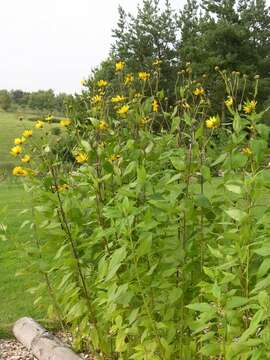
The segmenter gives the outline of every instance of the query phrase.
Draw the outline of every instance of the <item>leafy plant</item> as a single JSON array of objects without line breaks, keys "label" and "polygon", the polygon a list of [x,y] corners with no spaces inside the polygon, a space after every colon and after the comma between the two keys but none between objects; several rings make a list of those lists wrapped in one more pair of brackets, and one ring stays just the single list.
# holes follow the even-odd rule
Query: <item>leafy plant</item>
[{"label": "leafy plant", "polygon": [[26,183],[33,197],[34,225],[37,233],[38,242],[24,244],[24,249],[31,250],[31,267],[41,271],[52,301],[49,312],[73,332],[75,348],[84,347],[94,352],[98,358],[125,359],[261,359],[268,357],[270,263],[269,236],[269,183],[268,146],[269,128],[261,122],[267,109],[257,113],[256,93],[258,78],[254,86],[254,97],[248,99],[245,92],[239,93],[239,74],[227,75],[219,71],[227,96],[224,100],[224,118],[213,113],[209,97],[216,89],[207,90],[193,78],[191,66],[178,75],[175,87],[175,105],[168,107],[166,89],[159,89],[159,72],[155,70],[141,74],[132,74],[132,82],[127,82],[124,64],[117,66],[119,94],[111,94],[110,84],[105,81],[92,84],[69,108],[69,118],[59,123],[66,129],[62,132],[61,151],[56,151],[55,142],[49,133],[44,133],[39,142],[28,140],[21,146],[31,154],[31,167],[25,167]]}]

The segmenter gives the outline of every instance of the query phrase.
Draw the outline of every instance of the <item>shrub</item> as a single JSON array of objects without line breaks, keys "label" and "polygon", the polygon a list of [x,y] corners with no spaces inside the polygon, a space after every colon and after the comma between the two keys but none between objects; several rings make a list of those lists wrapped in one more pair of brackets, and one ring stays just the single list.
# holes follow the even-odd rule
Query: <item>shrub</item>
[{"label": "shrub", "polygon": [[[268,146],[269,128],[261,122],[267,109],[257,113],[256,98],[237,97],[238,74],[228,76],[221,73],[228,97],[224,99],[226,111],[224,119],[212,113],[207,94],[216,92],[214,88],[207,90],[192,77],[190,71],[178,76],[175,89],[177,100],[171,109],[166,102],[166,91],[158,88],[159,78],[150,73],[150,80],[141,80],[134,73],[134,84],[123,85],[124,73],[119,76],[119,93],[107,98],[105,85],[84,92],[81,98],[70,107],[71,123],[67,122],[63,137],[68,136],[70,141],[66,149],[73,156],[64,161],[59,151],[52,151],[50,135],[45,133],[40,144],[28,142],[23,145],[33,156],[31,168],[26,169],[29,175],[26,180],[33,195],[33,225],[39,234],[22,247],[31,253],[31,271],[38,270],[43,280],[36,290],[38,297],[42,288],[46,286],[52,301],[49,312],[73,332],[75,348],[86,347],[102,358],[121,359],[253,359],[266,358],[269,350],[269,289],[270,283],[269,218],[269,153]],[[150,97],[143,94],[152,90]]]}]

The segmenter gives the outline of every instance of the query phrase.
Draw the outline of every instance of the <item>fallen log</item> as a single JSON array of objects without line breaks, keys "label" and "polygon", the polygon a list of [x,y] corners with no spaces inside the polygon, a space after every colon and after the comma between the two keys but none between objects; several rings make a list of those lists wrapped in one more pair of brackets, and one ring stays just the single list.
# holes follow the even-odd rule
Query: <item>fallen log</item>
[{"label": "fallen log", "polygon": [[16,338],[20,342],[39,360],[82,360],[82,358],[73,352],[68,346],[63,343],[56,337],[45,329],[39,324],[31,318],[25,317],[20,319],[14,324],[13,329],[13,333]]}]

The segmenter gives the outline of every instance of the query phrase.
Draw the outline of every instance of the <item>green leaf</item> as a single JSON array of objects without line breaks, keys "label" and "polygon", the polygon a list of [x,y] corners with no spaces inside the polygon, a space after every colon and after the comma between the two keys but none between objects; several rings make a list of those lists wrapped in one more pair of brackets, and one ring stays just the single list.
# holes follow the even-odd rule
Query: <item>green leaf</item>
[{"label": "green leaf", "polygon": [[127,176],[128,175],[134,171],[136,170],[137,166],[137,161],[131,161],[126,168],[124,172],[123,176]]},{"label": "green leaf", "polygon": [[182,297],[183,292],[181,288],[175,288],[171,290],[169,294],[168,302],[169,304],[173,304],[177,301]]},{"label": "green leaf", "polygon": [[270,268],[270,257],[265,259],[264,259],[260,266],[259,267],[258,271],[257,272],[257,277],[260,278],[266,275],[268,272]]},{"label": "green leaf", "polygon": [[210,245],[207,245],[212,255],[217,258],[222,259],[224,258],[224,255],[217,249],[212,248]]},{"label": "green leaf", "polygon": [[170,184],[171,183],[179,180],[183,175],[184,174],[179,173],[177,174],[176,174],[170,178],[170,180],[165,184]]},{"label": "green leaf", "polygon": [[224,153],[220,155],[211,165],[211,167],[215,166],[221,163],[226,159],[228,155],[227,153]]},{"label": "green leaf", "polygon": [[242,210],[234,208],[230,208],[232,209],[225,210],[226,214],[234,220],[237,221],[241,222],[247,218],[247,213]]},{"label": "green leaf", "polygon": [[176,116],[178,117],[175,117],[172,119],[171,132],[173,132],[179,128],[180,121],[180,117]]},{"label": "green leaf", "polygon": [[145,153],[148,154],[151,152],[154,146],[154,143],[153,142],[149,142],[149,143],[145,149]]},{"label": "green leaf", "polygon": [[250,145],[252,152],[258,162],[263,161],[266,156],[267,145],[267,141],[266,141],[262,139],[252,139]]},{"label": "green leaf", "polygon": [[99,336],[97,331],[95,327],[91,327],[93,328],[89,329],[89,338],[90,338],[93,345],[94,349],[98,349],[99,347]]},{"label": "green leaf", "polygon": [[240,117],[239,113],[235,113],[233,121],[233,128],[236,133],[238,133],[244,128],[245,124],[245,120]]},{"label": "green leaf", "polygon": [[249,299],[244,297],[238,296],[231,296],[227,301],[226,305],[226,309],[232,310],[230,309],[240,308],[242,306],[246,305],[249,301]]},{"label": "green leaf", "polygon": [[236,169],[245,167],[247,162],[248,162],[248,156],[245,155],[241,153],[234,153],[231,157],[230,162],[228,159],[228,162],[233,169]]},{"label": "green leaf", "polygon": [[147,176],[147,174],[146,169],[142,166],[140,167],[138,167],[137,170],[137,174],[138,182],[142,184],[144,184],[146,180]]},{"label": "green leaf", "polygon": [[239,340],[239,342],[243,342],[247,341],[249,337],[253,335],[256,331],[258,327],[258,326],[263,319],[264,317],[264,310],[261,309],[257,311],[253,317],[248,328],[242,335]]},{"label": "green leaf", "polygon": [[183,116],[182,120],[188,125],[191,126],[193,121],[193,118],[189,115],[186,113],[184,113]]},{"label": "green leaf", "polygon": [[261,136],[266,140],[268,140],[269,135],[270,131],[270,127],[264,124],[257,124],[256,127],[256,129]]},{"label": "green leaf", "polygon": [[84,150],[88,153],[91,151],[91,147],[89,143],[90,142],[84,141],[86,140],[81,140],[81,145]]},{"label": "green leaf", "polygon": [[200,194],[196,196],[194,196],[194,201],[196,205],[196,206],[200,207],[204,209],[209,209],[211,208],[211,204],[209,200],[205,195],[201,194]]},{"label": "green leaf", "polygon": [[125,351],[127,347],[127,343],[125,342],[126,334],[122,331],[118,333],[115,341],[115,348],[116,352],[118,352],[120,353]]},{"label": "green leaf", "polygon": [[172,163],[172,164],[176,170],[182,171],[186,168],[186,164],[185,163],[182,159],[174,157],[171,157],[170,159]]},{"label": "green leaf", "polygon": [[210,180],[211,178],[211,171],[209,167],[204,165],[203,167],[202,165],[201,172],[203,177],[205,181]]},{"label": "green leaf", "polygon": [[257,282],[256,286],[255,287],[251,292],[251,293],[255,293],[259,291],[264,289],[269,288],[270,284],[270,273],[267,277],[262,279],[261,281]]},{"label": "green leaf", "polygon": [[270,246],[264,246],[262,247],[254,250],[255,253],[264,257],[266,256],[270,256]]},{"label": "green leaf", "polygon": [[213,312],[214,310],[214,308],[210,305],[207,303],[192,303],[194,304],[190,304],[185,307],[190,308],[188,309],[196,311],[201,312]]},{"label": "green leaf", "polygon": [[106,277],[105,281],[107,281],[111,280],[116,273],[117,271],[120,267],[122,263],[122,262],[126,257],[127,252],[126,251],[126,247],[124,246],[115,251],[112,256],[109,264],[107,277]]},{"label": "green leaf", "polygon": [[267,292],[268,291],[262,290],[264,291],[259,292],[258,297],[258,301],[262,308],[264,308],[265,311],[267,311],[269,304],[269,296]]},{"label": "green leaf", "polygon": [[152,246],[152,234],[150,233],[151,234],[146,234],[146,235],[141,237],[139,245],[137,249],[137,254],[138,258],[139,258],[147,254],[150,254]]},{"label": "green leaf", "polygon": [[206,345],[202,347],[200,351],[202,355],[207,356],[212,356],[219,355],[221,351],[221,347],[218,343],[214,342],[216,343],[211,343]]},{"label": "green leaf", "polygon": [[224,186],[228,189],[227,190],[236,194],[241,194],[242,190],[240,186],[238,185],[231,184],[227,184]]}]

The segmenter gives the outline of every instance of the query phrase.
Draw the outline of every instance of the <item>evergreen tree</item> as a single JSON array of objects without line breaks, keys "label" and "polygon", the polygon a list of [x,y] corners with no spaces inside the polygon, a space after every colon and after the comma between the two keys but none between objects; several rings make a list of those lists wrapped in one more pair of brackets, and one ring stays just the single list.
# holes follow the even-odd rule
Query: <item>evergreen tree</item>
[{"label": "evergreen tree", "polygon": [[[270,91],[270,84],[267,78],[270,71],[270,24],[269,9],[264,0],[202,0],[199,5],[195,0],[188,0],[178,19],[178,24],[181,30],[182,37],[179,46],[179,51],[178,55],[183,63],[191,60],[195,74],[198,78],[204,73],[208,73],[208,87],[211,88],[214,82],[218,81],[214,69],[216,66],[227,71],[239,71],[243,74],[247,74],[251,78],[256,75],[260,75],[262,79],[258,97],[260,102],[267,101]],[[224,99],[224,91],[216,84],[215,88],[217,89],[212,101],[219,106]]]},{"label": "evergreen tree", "polygon": [[143,0],[142,5],[138,7],[137,16],[127,14],[123,8],[119,6],[119,19],[116,27],[113,31],[114,42],[108,59],[102,62],[99,68],[94,70],[91,80],[96,79],[104,78],[108,80],[113,84],[115,78],[114,63],[119,60],[125,61],[126,65],[126,72],[136,73],[143,70],[147,71],[153,68],[152,64],[157,59],[163,61],[160,65],[161,81],[163,87],[172,90],[175,79],[176,66],[178,62],[177,55],[177,39],[179,32],[176,21],[176,14],[172,8],[169,0],[165,0],[164,8],[160,9],[160,0]]}]

